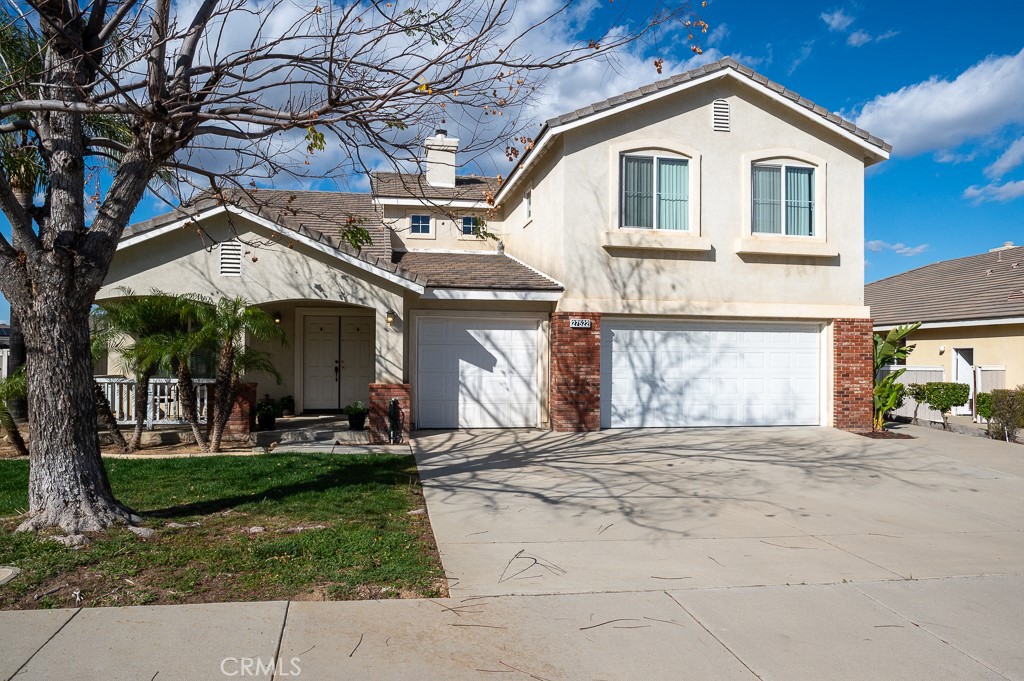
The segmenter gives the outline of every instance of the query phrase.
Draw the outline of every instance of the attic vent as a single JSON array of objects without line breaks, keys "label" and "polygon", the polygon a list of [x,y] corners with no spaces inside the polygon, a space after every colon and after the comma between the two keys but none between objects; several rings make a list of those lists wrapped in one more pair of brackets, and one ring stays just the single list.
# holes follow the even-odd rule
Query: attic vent
[{"label": "attic vent", "polygon": [[220,276],[240,276],[242,265],[242,243],[233,239],[220,243]]},{"label": "attic vent", "polygon": [[724,99],[718,99],[713,102],[713,107],[712,111],[713,117],[713,131],[730,132],[731,118],[730,105],[728,101]]}]

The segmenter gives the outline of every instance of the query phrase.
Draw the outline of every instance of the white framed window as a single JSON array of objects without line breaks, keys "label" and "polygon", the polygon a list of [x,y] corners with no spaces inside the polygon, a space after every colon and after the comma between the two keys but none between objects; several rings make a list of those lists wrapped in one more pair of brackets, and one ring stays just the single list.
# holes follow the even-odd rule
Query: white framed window
[{"label": "white framed window", "polygon": [[414,235],[430,235],[432,232],[432,223],[430,215],[412,215],[410,218],[410,233]]},{"label": "white framed window", "polygon": [[231,239],[220,243],[219,248],[219,272],[220,276],[240,276],[242,268],[242,243],[236,239]]},{"label": "white framed window", "polygon": [[532,219],[532,188],[525,193],[524,198],[525,216],[527,220]]},{"label": "white framed window", "polygon": [[753,234],[774,234],[790,236],[818,236],[815,215],[815,167],[791,161],[753,163],[751,170],[751,229]]},{"label": "white framed window", "polygon": [[461,234],[464,236],[477,236],[479,233],[480,220],[478,217],[464,216],[461,220]]},{"label": "white framed window", "polygon": [[681,157],[653,155],[629,155],[622,155],[620,178],[620,227],[627,228],[656,229],[682,231],[689,231],[689,197],[690,175],[689,160]]}]

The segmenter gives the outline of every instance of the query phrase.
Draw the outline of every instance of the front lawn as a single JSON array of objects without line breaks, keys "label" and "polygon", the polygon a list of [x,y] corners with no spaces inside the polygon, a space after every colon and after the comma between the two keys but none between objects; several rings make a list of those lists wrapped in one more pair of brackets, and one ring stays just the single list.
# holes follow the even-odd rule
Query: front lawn
[{"label": "front lawn", "polygon": [[409,511],[425,508],[413,458],[406,456],[341,456],[285,453],[254,456],[153,460],[109,460],[105,461],[115,496],[145,516],[145,525],[157,531],[153,537],[143,540],[123,527],[93,538],[90,544],[75,550],[26,533],[13,532],[27,506],[28,461],[0,459],[0,565],[16,565],[23,573],[0,589],[0,609],[288,599],[342,599],[444,596],[443,575],[426,513],[409,515]]}]

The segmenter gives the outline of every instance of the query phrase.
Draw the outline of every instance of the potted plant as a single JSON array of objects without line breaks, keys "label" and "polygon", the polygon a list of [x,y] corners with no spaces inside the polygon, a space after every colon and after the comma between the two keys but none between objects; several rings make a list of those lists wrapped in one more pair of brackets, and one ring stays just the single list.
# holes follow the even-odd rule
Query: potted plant
[{"label": "potted plant", "polygon": [[258,425],[261,430],[274,430],[277,416],[280,416],[280,408],[278,402],[267,396],[256,405],[256,418]]},{"label": "potted plant", "polygon": [[357,401],[341,409],[342,413],[348,416],[350,430],[363,430],[365,427],[365,423],[369,410],[365,403],[361,401]]},{"label": "potted plant", "polygon": [[278,403],[281,412],[281,416],[287,417],[294,416],[295,401],[293,395],[287,395],[279,399]]}]

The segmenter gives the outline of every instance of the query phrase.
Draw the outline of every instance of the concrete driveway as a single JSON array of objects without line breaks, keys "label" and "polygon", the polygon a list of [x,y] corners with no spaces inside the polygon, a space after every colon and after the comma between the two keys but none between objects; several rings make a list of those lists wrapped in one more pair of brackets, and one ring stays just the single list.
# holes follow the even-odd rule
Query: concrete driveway
[{"label": "concrete driveway", "polygon": [[454,595],[573,593],[794,584],[815,584],[1021,573],[1024,567],[1024,450],[1018,446],[915,428],[917,439],[879,441],[835,430],[782,428],[669,431],[615,431],[577,435],[536,432],[483,432],[439,433],[417,437],[414,447],[424,481],[429,513]]},{"label": "concrete driveway", "polygon": [[[1024,679],[1024,486],[1024,447],[914,427],[905,427],[914,440],[873,440],[830,429],[766,429],[618,432],[571,435],[536,432],[475,432],[423,434],[414,441],[430,515],[455,601],[496,604],[511,594],[532,595],[537,602],[560,608],[581,598],[592,609],[614,596],[617,606],[596,616],[601,628],[651,627],[665,620],[710,637],[704,654],[687,655],[705,663],[723,651],[745,678],[783,679]],[[675,656],[637,656],[627,648],[615,648],[631,664],[652,664]],[[714,675],[692,678],[726,678],[724,661]],[[626,631],[611,640],[625,644]]]}]

